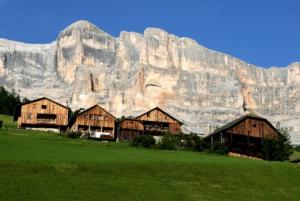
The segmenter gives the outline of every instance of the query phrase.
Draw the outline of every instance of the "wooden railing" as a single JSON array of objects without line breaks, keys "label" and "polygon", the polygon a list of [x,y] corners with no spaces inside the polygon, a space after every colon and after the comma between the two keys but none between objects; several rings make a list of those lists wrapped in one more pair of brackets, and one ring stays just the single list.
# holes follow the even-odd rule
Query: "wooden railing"
[{"label": "wooden railing", "polygon": [[19,125],[24,124],[46,124],[53,125],[57,124],[58,125],[62,125],[66,126],[68,123],[68,116],[64,114],[56,114],[56,118],[47,118],[43,117],[37,118],[37,114],[28,113],[24,112],[24,114],[23,112],[19,118],[18,116],[18,121]]},{"label": "wooden railing", "polygon": [[163,131],[167,132],[171,130],[167,127],[159,127],[145,126],[145,130],[154,131]]},{"label": "wooden railing", "polygon": [[55,124],[57,123],[56,119],[37,119],[37,122],[40,123],[54,124]]}]

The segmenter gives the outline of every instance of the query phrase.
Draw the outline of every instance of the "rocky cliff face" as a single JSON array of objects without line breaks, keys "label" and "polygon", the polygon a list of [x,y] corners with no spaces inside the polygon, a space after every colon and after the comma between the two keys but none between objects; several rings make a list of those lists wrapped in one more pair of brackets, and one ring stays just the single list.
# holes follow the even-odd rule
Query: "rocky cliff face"
[{"label": "rocky cliff face", "polygon": [[16,90],[21,96],[32,98],[46,96],[76,109],[98,103],[117,116],[137,115],[157,105],[184,122],[184,131],[189,132],[208,133],[216,126],[220,126],[251,110],[267,118],[274,124],[280,121],[281,127],[288,127],[294,143],[300,143],[300,63],[294,63],[284,68],[273,67],[266,69],[251,65],[231,56],[205,48],[192,39],[179,37],[169,34],[161,29],[151,28],[146,29],[143,34],[128,32],[122,32],[118,38],[113,37],[86,21],[78,21],[68,27],[60,33],[56,41],[50,44],[39,45],[28,44],[0,39],[0,85]]}]

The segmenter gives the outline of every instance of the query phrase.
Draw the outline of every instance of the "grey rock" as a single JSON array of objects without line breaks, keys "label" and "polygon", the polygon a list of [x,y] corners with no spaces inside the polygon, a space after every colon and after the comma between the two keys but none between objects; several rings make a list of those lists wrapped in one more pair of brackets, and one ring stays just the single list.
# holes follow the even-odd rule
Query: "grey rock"
[{"label": "grey rock", "polygon": [[46,96],[64,104],[68,104],[72,109],[85,108],[97,103],[103,106],[115,116],[122,116],[137,115],[155,106],[161,107],[184,123],[184,131],[207,134],[215,128],[224,124],[250,111],[254,111],[258,114],[270,120],[274,125],[278,122],[289,129],[293,143],[300,144],[300,63],[294,63],[286,67],[271,67],[267,69],[252,65],[232,56],[205,48],[192,39],[178,37],[156,28],[147,28],[143,34],[128,32],[122,32],[118,38],[113,37],[86,21],[82,20],[74,23],[61,32],[56,40],[49,44],[27,44],[4,39],[0,39],[0,84],[11,90],[16,90],[22,97],[35,98],[42,96]]}]

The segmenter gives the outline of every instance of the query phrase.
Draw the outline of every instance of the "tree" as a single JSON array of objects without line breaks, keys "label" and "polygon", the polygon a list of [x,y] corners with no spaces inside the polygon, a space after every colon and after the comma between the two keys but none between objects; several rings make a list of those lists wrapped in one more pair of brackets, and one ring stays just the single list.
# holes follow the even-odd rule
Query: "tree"
[{"label": "tree", "polygon": [[178,137],[175,136],[169,133],[166,133],[162,138],[160,142],[159,142],[157,146],[159,147],[157,148],[168,150],[177,150],[179,146],[179,141]]},{"label": "tree", "polygon": [[70,114],[71,118],[76,117],[80,112],[84,110],[84,108],[80,108],[74,111],[75,112],[71,111],[70,113],[72,114]]},{"label": "tree", "polygon": [[179,139],[180,149],[190,150],[197,151],[203,151],[207,149],[211,146],[202,139],[195,133],[191,133],[189,134],[185,134],[179,135]]},{"label": "tree", "polygon": [[277,140],[265,140],[262,146],[262,153],[265,160],[276,161],[280,161],[289,160],[290,155],[293,153],[293,149],[290,141],[290,137],[288,133],[287,129],[280,129],[281,136],[280,134]]},{"label": "tree", "polygon": [[154,147],[154,146],[156,142],[153,136],[146,134],[145,135],[137,136],[134,138],[133,139],[130,143],[131,146],[139,147],[150,148]]},{"label": "tree", "polygon": [[12,92],[8,92],[3,86],[0,86],[0,113],[3,114],[12,115],[14,111],[15,106],[21,103],[20,96],[17,94],[16,94],[14,90]]},{"label": "tree", "polygon": [[22,103],[25,103],[30,102],[30,99],[29,99],[25,97],[24,99],[23,97]]}]

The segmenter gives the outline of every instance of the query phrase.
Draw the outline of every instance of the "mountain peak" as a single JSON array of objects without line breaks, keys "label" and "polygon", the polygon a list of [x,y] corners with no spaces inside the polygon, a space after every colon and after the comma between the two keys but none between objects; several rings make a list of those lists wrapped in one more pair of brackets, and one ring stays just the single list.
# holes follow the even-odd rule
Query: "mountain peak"
[{"label": "mountain peak", "polygon": [[61,32],[60,32],[59,36],[71,33],[72,32],[75,30],[78,30],[80,32],[86,32],[84,31],[99,33],[97,34],[101,34],[110,35],[108,34],[99,28],[97,26],[86,20],[79,20],[71,24],[67,27]]},{"label": "mountain peak", "polygon": [[86,20],[79,20],[77,21],[76,21],[68,26],[67,28],[80,27],[88,27],[92,26],[96,27],[95,25],[90,22]]},{"label": "mountain peak", "polygon": [[0,84],[8,89],[18,91],[21,97],[34,98],[45,96],[59,100],[63,103],[67,102],[73,110],[85,106],[99,104],[105,107],[115,115],[122,116],[134,115],[157,106],[162,106],[175,116],[181,117],[184,122],[183,132],[209,133],[212,127],[218,126],[236,117],[251,113],[251,109],[261,116],[268,118],[272,123],[281,122],[281,127],[287,127],[291,135],[291,139],[294,144],[300,144],[300,95],[299,91],[300,83],[300,63],[291,64],[288,68],[272,68],[268,69],[260,68],[228,55],[211,50],[201,46],[194,39],[178,37],[158,28],[146,28],[143,35],[131,32],[122,32],[120,37],[114,38],[86,20],[79,20],[68,26],[52,45],[36,45],[24,44],[0,39]]}]

